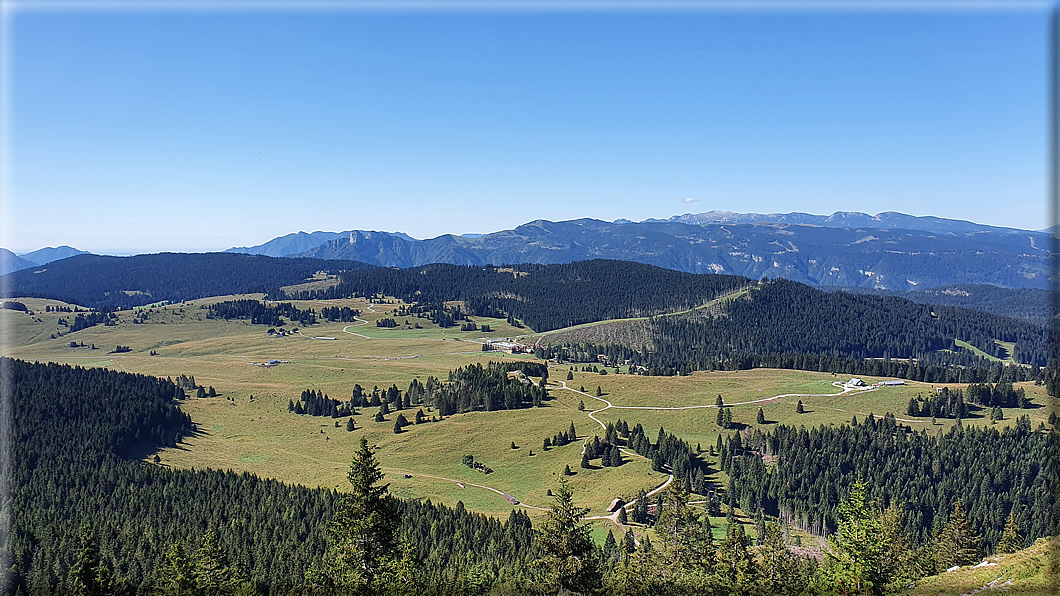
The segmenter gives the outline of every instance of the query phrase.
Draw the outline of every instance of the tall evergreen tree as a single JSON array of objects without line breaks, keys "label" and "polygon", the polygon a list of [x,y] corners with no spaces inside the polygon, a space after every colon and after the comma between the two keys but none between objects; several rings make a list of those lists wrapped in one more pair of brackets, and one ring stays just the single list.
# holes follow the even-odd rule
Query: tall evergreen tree
[{"label": "tall evergreen tree", "polygon": [[102,561],[95,535],[87,526],[83,526],[79,537],[80,545],[76,559],[68,574],[68,584],[71,596],[110,596],[116,587],[109,567]]},{"label": "tall evergreen tree", "polygon": [[193,573],[195,584],[199,594],[231,594],[236,592],[240,586],[241,580],[239,573],[229,563],[217,540],[217,536],[212,530],[208,530],[203,536],[194,560],[195,566]]},{"label": "tall evergreen tree", "polygon": [[755,585],[757,581],[758,570],[753,557],[747,548],[747,540],[743,527],[738,524],[730,524],[725,537],[719,546],[717,554],[717,573],[728,585],[728,594],[750,595],[755,591]]},{"label": "tall evergreen tree", "polygon": [[164,594],[174,596],[191,596],[196,592],[195,571],[195,564],[184,548],[182,541],[176,541],[171,546],[165,557],[164,563],[159,571],[156,587]]},{"label": "tall evergreen tree", "polygon": [[958,500],[955,504],[948,520],[936,542],[936,556],[940,569],[946,569],[953,566],[962,566],[976,562],[979,558],[981,538],[971,525],[965,514],[962,502]]},{"label": "tall evergreen tree", "polygon": [[1002,554],[1013,553],[1023,548],[1024,542],[1015,519],[1015,511],[1010,511],[1010,514],[1006,522],[1001,540],[998,544],[995,552]]},{"label": "tall evergreen tree", "polygon": [[359,449],[355,454],[348,473],[351,491],[343,496],[342,503],[329,527],[333,582],[339,587],[359,593],[373,594],[381,592],[386,586],[397,578],[389,577],[398,563],[398,543],[396,535],[399,518],[393,498],[389,495],[388,484],[378,484],[384,476],[366,438],[362,436]]},{"label": "tall evergreen tree", "polygon": [[534,567],[543,572],[545,583],[554,590],[576,592],[590,592],[599,588],[601,576],[589,525],[580,522],[589,510],[574,505],[572,491],[566,479],[561,476],[558,490],[554,492],[554,502],[545,519],[538,540],[544,556],[536,561]]}]

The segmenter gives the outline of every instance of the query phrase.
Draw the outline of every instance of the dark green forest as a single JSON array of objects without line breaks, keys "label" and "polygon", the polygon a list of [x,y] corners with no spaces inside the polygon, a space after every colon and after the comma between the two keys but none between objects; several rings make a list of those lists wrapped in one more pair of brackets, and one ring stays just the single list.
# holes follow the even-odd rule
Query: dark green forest
[{"label": "dark green forest", "polygon": [[718,296],[749,285],[751,281],[738,276],[689,274],[631,262],[603,260],[591,260],[559,265],[516,265],[504,267],[437,264],[406,269],[371,269],[345,272],[339,275],[341,282],[333,288],[299,294],[297,298],[318,298],[325,299],[382,294],[397,297],[409,302],[439,304],[449,301],[465,301],[471,314],[496,317],[511,316],[539,332],[594,321],[664,313],[698,306]]},{"label": "dark green forest", "polygon": [[373,266],[353,261],[328,261],[306,258],[283,258],[227,253],[160,253],[123,257],[83,254],[50,263],[44,268],[33,268],[7,274],[1,287],[11,295],[54,299],[102,310],[111,310],[145,305],[165,300],[175,302],[229,294],[262,293],[279,295],[279,287],[301,283],[319,271],[334,272],[369,268]]},{"label": "dark green forest", "polygon": [[[898,505],[903,513],[906,532],[916,546],[929,543],[959,500],[971,525],[982,538],[982,546],[988,553],[999,543],[1006,518],[1012,513],[1028,544],[1037,538],[1060,533],[1060,507],[1055,497],[1060,477],[1057,431],[1031,428],[1029,418],[1019,418],[1016,425],[999,431],[995,428],[955,426],[948,432],[932,436],[896,422],[892,414],[840,426],[808,429],[781,425],[764,433],[756,430],[748,436],[737,433],[727,438],[720,449],[721,468],[731,476],[725,500],[749,512],[761,510],[821,535],[835,530],[840,499],[852,482],[860,478],[869,485],[868,497],[879,499],[884,507]],[[776,466],[768,466],[762,457],[776,458]]]},{"label": "dark green forest", "polygon": [[[320,566],[327,549],[326,527],[340,503],[340,492],[292,486],[250,475],[214,470],[172,470],[131,458],[148,454],[159,445],[178,445],[182,437],[196,432],[194,425],[178,408],[176,385],[169,380],[104,370],[0,360],[12,384],[13,446],[2,466],[11,486],[12,527],[0,547],[11,563],[4,576],[8,594],[20,589],[30,594],[72,594],[69,573],[79,549],[82,524],[95,534],[102,558],[130,593],[160,593],[156,583],[168,552],[177,541],[195,546],[207,531],[215,532],[224,555],[247,581],[253,593],[282,594],[305,584],[307,573]],[[522,514],[505,522],[427,502],[397,501],[401,522],[399,530],[413,544],[419,585],[459,592],[472,569],[502,577],[520,572],[530,552],[530,523]]]}]

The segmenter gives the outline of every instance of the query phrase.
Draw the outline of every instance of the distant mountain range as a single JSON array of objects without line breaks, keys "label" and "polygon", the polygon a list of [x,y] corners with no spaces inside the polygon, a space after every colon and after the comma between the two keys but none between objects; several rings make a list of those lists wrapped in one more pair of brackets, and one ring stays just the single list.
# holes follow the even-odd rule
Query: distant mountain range
[{"label": "distant mountain range", "polygon": [[991,284],[1008,288],[1048,288],[1049,272],[1048,234],[932,217],[918,217],[891,212],[870,215],[844,211],[827,216],[800,213],[778,214],[743,214],[715,211],[638,222],[585,219],[557,222],[536,220],[515,228],[483,235],[444,235],[422,241],[400,233],[357,230],[290,234],[253,247],[232,248],[228,252],[352,260],[388,267],[412,267],[435,263],[470,265],[530,263],[551,264],[598,258],[634,261],[691,273],[726,273],[754,278],[784,278],[817,286],[902,291],[956,284]]},{"label": "distant mountain range", "polygon": [[695,225],[763,223],[783,223],[838,228],[903,229],[940,233],[966,234],[978,232],[1024,232],[1025,230],[979,224],[962,220],[954,220],[931,216],[914,216],[896,212],[882,212],[876,215],[870,215],[859,212],[836,212],[831,215],[816,215],[798,212],[782,214],[745,214],[714,210],[702,213],[678,215],[665,220],[649,219],[645,222],[659,222],[664,221],[684,223]]},{"label": "distant mountain range", "polygon": [[51,262],[86,253],[80,250],[65,245],[57,247],[47,247],[28,253],[18,255],[6,249],[0,248],[0,275],[15,271],[43,265]]}]

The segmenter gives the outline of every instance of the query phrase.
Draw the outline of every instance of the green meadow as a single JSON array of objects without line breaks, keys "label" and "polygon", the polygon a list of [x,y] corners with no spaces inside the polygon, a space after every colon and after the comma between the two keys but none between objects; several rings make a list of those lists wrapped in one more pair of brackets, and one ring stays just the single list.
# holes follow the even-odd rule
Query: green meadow
[{"label": "green meadow", "polygon": [[[226,296],[178,304],[158,305],[118,313],[118,323],[69,333],[59,320],[73,321],[74,313],[44,312],[46,306],[71,306],[45,299],[21,299],[34,314],[0,310],[2,354],[29,360],[50,361],[169,377],[188,375],[219,392],[216,398],[190,398],[182,405],[199,429],[177,447],[159,452],[160,466],[230,469],[308,486],[343,489],[351,456],[362,436],[375,445],[392,492],[404,498],[420,498],[504,517],[514,506],[495,490],[519,500],[535,516],[552,503],[549,494],[567,465],[574,473],[570,478],[578,504],[601,516],[614,497],[631,498],[666,481],[644,458],[628,455],[622,467],[581,469],[581,442],[543,450],[543,441],[574,424],[580,438],[604,433],[588,414],[607,405],[593,397],[598,389],[615,407],[594,414],[600,421],[642,424],[651,437],[662,427],[708,452],[723,431],[716,423],[715,401],[720,394],[740,427],[767,430],[777,424],[814,426],[849,422],[851,417],[890,412],[915,428],[939,433],[954,423],[905,416],[909,398],[936,390],[932,385],[909,381],[907,386],[841,393],[832,383],[848,379],[827,373],[764,369],[659,377],[586,372],[577,364],[568,381],[569,364],[550,367],[550,398],[545,407],[511,411],[465,413],[393,432],[395,412],[379,423],[372,421],[377,408],[357,411],[354,431],[348,433],[345,420],[290,414],[286,406],[305,389],[317,389],[337,399],[348,399],[355,383],[371,391],[374,386],[407,388],[411,379],[447,378],[448,371],[473,362],[534,357],[482,351],[482,341],[528,334],[500,319],[472,318],[493,328],[491,333],[442,329],[427,319],[393,315],[401,303],[371,304],[367,300],[293,301],[299,309],[346,306],[360,310],[362,322],[320,323],[282,337],[268,336],[266,326],[206,318],[205,304],[241,297]],[[1008,412],[999,427],[1012,424],[1017,414],[1030,414],[1034,425],[1047,420],[1048,407]],[[1037,406],[1057,406],[1041,386],[1023,384]],[[488,475],[462,465],[465,454],[493,469]],[[400,325],[396,328],[376,327],[375,321],[392,316]],[[981,412],[964,424],[991,424]],[[252,365],[274,359],[288,361],[270,368]],[[724,486],[727,479],[717,472],[709,478]],[[573,390],[584,387],[589,396],[561,388],[561,381]],[[595,524],[598,539],[606,534],[605,524]],[[109,353],[119,345],[131,347],[128,353]],[[724,518],[719,518],[714,531],[724,533]],[[760,407],[767,423],[755,424]],[[806,413],[795,413],[800,399]],[[884,379],[864,377],[867,384]],[[411,420],[416,409],[403,412]],[[438,414],[425,409],[428,420]]]}]

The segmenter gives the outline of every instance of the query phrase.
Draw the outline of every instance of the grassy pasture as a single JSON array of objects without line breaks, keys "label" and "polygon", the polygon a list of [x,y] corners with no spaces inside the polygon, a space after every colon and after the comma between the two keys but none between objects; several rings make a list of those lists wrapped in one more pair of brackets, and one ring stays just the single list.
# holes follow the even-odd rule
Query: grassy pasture
[{"label": "grassy pasture", "polygon": [[[573,420],[580,437],[604,432],[586,415],[604,403],[553,385],[548,407],[506,412],[480,412],[457,415],[442,422],[411,426],[402,434],[393,434],[394,412],[382,424],[371,421],[377,408],[362,410],[354,417],[358,430],[346,432],[345,421],[289,414],[286,403],[309,387],[338,398],[349,398],[353,385],[406,388],[412,378],[446,377],[448,371],[472,362],[531,357],[480,351],[482,338],[526,334],[500,319],[473,318],[494,328],[493,334],[439,328],[426,319],[406,317],[423,329],[403,325],[393,330],[374,326],[377,319],[391,316],[400,304],[369,304],[366,300],[293,301],[300,308],[347,306],[361,310],[368,324],[320,323],[285,337],[268,337],[264,326],[241,321],[207,320],[202,305],[241,297],[227,296],[120,312],[118,326],[97,326],[68,335],[58,319],[73,320],[74,313],[44,313],[44,306],[69,306],[55,301],[20,298],[35,314],[1,310],[3,355],[31,360],[52,361],[162,376],[193,375],[200,384],[216,388],[219,398],[187,400],[183,406],[201,431],[178,447],[160,452],[163,466],[231,469],[315,487],[345,488],[348,463],[362,435],[380,447],[379,457],[395,495],[455,505],[459,500],[472,510],[506,517],[512,506],[499,495],[474,484],[497,488],[530,506],[547,507],[552,503],[546,492],[555,485],[564,466],[569,464],[577,502],[599,516],[614,496],[632,497],[638,490],[656,487],[665,479],[642,458],[630,456],[621,468],[580,469],[580,443],[542,451],[542,440],[568,428]],[[662,407],[713,406],[719,393],[727,404],[768,400],[732,406],[735,422],[753,426],[760,406],[770,427],[777,423],[809,426],[848,423],[851,417],[891,412],[903,419],[910,396],[932,393],[932,385],[910,382],[908,386],[834,396],[768,398],[787,393],[834,394],[833,380],[847,380],[827,373],[765,369],[729,372],[699,372],[686,377],[645,377],[614,373],[603,375],[576,370],[568,386],[594,394],[598,385],[615,406]],[[707,451],[719,437],[715,407],[688,410],[610,409],[595,415],[604,422],[620,419],[644,425],[649,437],[661,426]],[[1011,424],[1017,414],[1030,413],[1035,426],[1060,402],[1045,395],[1045,388],[1024,384],[1032,400],[1043,407],[1026,411],[1007,410],[1000,426]],[[488,476],[461,465],[465,453],[495,470]],[[932,426],[928,417],[909,424],[935,433],[951,426],[952,420]],[[552,384],[566,378],[568,365],[550,368]],[[270,368],[247,365],[275,358],[291,362]],[[94,344],[101,349],[69,348],[70,341]],[[990,424],[981,412],[964,424]],[[130,353],[107,354],[119,344],[133,347]],[[724,518],[714,521],[718,538],[724,534]],[[796,415],[794,406],[800,398],[808,412]],[[600,523],[595,531],[601,541],[607,530]],[[723,474],[711,478],[725,485]]]}]

